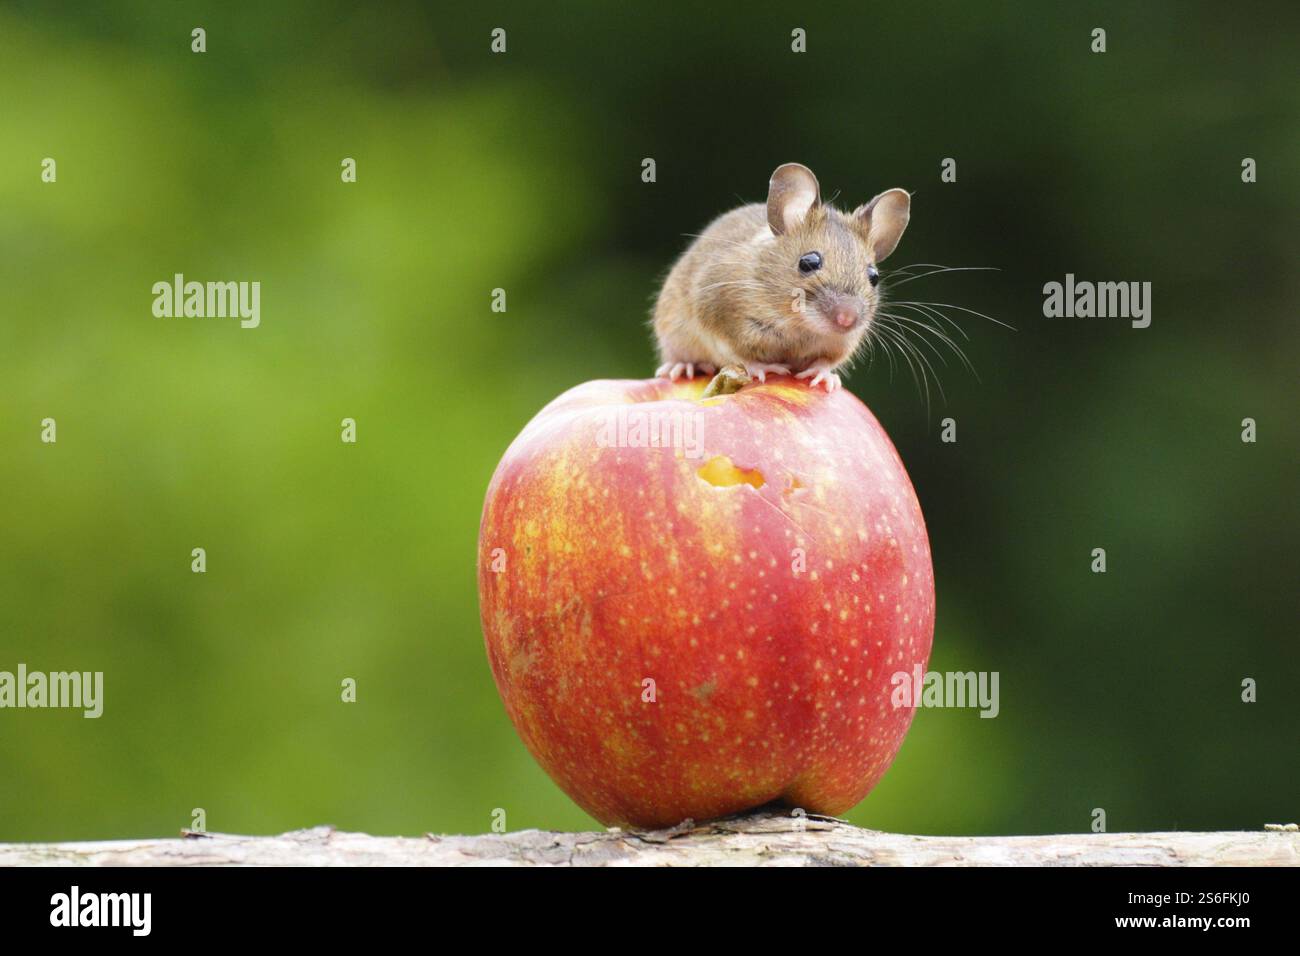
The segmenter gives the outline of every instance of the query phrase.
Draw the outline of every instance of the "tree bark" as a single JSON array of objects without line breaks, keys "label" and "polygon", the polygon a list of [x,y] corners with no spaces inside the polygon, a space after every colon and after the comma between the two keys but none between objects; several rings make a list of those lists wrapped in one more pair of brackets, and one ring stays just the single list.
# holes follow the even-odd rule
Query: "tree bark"
[{"label": "tree bark", "polygon": [[995,837],[912,836],[866,830],[832,818],[764,811],[699,825],[688,822],[670,830],[567,832],[529,830],[503,834],[411,837],[381,837],[344,832],[325,826],[273,836],[183,833],[181,838],[38,844],[0,844],[0,866],[172,866],[245,865],[370,866],[451,866],[474,865],[529,866],[717,866],[900,865],[923,866],[1017,865],[1106,866],[1300,866],[1300,834],[1293,830],[1246,832],[1101,833]]}]

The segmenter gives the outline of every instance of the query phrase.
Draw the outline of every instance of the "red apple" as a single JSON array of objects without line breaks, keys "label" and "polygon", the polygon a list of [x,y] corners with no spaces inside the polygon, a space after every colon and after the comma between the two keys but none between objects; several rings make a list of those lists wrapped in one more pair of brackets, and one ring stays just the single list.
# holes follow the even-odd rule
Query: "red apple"
[{"label": "red apple", "polygon": [[776,801],[817,813],[840,814],[865,797],[892,762],[911,721],[912,708],[891,705],[892,675],[927,665],[933,634],[934,594],[929,544],[919,503],[899,457],[876,418],[845,389],[829,393],[782,376],[726,396],[700,400],[705,382],[593,381],[573,388],[542,409],[507,450],[490,483],[481,523],[479,584],[482,622],[491,669],[508,714],[529,750],[556,784],[604,825],[660,826],[724,815]]}]

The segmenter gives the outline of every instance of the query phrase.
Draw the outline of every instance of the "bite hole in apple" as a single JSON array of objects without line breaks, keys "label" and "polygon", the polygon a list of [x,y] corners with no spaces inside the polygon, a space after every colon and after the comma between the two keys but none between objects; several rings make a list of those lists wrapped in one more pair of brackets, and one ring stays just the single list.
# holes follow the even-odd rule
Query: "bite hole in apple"
[{"label": "bite hole in apple", "polygon": [[754,488],[761,488],[766,482],[762,473],[757,469],[745,469],[738,466],[726,455],[715,455],[697,470],[699,477],[707,483],[716,487],[733,487],[741,485],[748,485]]}]

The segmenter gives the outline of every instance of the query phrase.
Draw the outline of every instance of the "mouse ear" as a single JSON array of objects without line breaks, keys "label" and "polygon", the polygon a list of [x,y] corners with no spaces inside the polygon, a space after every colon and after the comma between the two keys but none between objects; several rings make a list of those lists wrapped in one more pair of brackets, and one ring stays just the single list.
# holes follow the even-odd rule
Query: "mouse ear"
[{"label": "mouse ear", "polygon": [[894,251],[909,221],[910,215],[910,196],[904,189],[894,188],[880,194],[864,205],[855,210],[854,217],[865,237],[874,262],[881,262]]},{"label": "mouse ear", "polygon": [[797,227],[804,219],[810,210],[820,203],[819,185],[811,170],[801,164],[787,163],[777,168],[771,177],[767,205],[768,223],[774,235],[781,235]]}]

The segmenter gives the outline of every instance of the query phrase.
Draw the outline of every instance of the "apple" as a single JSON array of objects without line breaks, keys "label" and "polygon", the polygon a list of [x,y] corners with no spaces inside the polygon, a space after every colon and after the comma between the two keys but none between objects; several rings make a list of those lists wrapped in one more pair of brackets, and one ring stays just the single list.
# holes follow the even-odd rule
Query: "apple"
[{"label": "apple", "polygon": [[479,592],[487,655],[505,709],[526,746],[550,777],[581,807],[605,825],[655,827],[727,815],[775,801],[816,813],[840,814],[862,800],[891,765],[914,713],[891,702],[894,675],[926,667],[933,637],[934,593],[929,542],[917,497],[890,439],[870,411],[846,389],[826,392],[783,375],[720,397],[702,398],[705,382],[595,380],[573,388],[544,407],[508,448],[488,487],[480,531]]}]

